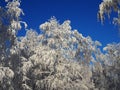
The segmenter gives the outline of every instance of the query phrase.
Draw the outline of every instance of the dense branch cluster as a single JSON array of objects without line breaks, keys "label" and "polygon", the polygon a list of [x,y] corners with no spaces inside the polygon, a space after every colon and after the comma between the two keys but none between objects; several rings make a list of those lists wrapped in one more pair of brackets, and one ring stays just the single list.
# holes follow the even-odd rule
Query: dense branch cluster
[{"label": "dense branch cluster", "polygon": [[[64,21],[61,25],[54,17],[48,21],[40,25],[41,34],[39,34],[34,30],[31,29],[27,31],[25,36],[17,37],[16,35],[18,31],[22,28],[21,23],[23,23],[27,29],[26,23],[20,20],[20,16],[23,12],[20,7],[20,0],[4,0],[8,3],[6,7],[0,7],[0,90],[117,90],[120,88],[119,84],[120,84],[120,47],[120,43],[116,44],[108,44],[104,49],[106,52],[103,54],[98,46],[101,46],[100,42],[92,40],[89,36],[85,37],[80,33],[76,30],[72,30],[72,28],[70,25],[70,21],[68,20]],[[104,13],[104,9],[100,9],[100,16]],[[108,4],[112,2],[108,2]]]}]

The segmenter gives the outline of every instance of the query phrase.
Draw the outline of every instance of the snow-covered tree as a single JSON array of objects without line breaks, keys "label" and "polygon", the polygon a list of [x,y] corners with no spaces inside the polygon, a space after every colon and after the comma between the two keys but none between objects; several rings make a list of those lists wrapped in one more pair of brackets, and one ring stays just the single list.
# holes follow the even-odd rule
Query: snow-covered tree
[{"label": "snow-covered tree", "polygon": [[105,19],[105,15],[108,15],[108,18],[110,18],[110,14],[113,12],[117,14],[113,14],[117,16],[111,18],[113,18],[113,24],[120,26],[120,6],[119,8],[120,4],[120,0],[103,0],[103,2],[99,5],[98,18],[103,22]]},{"label": "snow-covered tree", "polygon": [[[6,8],[2,7],[1,8],[1,13],[0,26],[1,30],[0,37],[1,40],[0,45],[0,60],[1,64],[0,73],[1,78],[0,81],[0,89],[4,90],[8,89],[13,90],[49,90],[58,89],[65,90],[74,89],[87,90],[95,88],[91,79],[92,75],[92,73],[90,69],[89,64],[91,60],[90,56],[96,47],[96,45],[94,46],[92,41],[90,37],[85,38],[75,30],[73,31],[71,30],[70,21],[68,20],[63,23],[64,24],[59,24],[55,18],[53,18],[48,22],[43,23],[45,24],[40,25],[40,29],[42,30],[42,34],[36,34],[38,33],[32,30],[28,30],[25,37],[16,37],[17,31],[22,28],[21,27],[21,23],[24,23],[26,25],[24,22],[20,21],[20,15],[23,14],[22,10],[19,8],[20,4],[20,0],[11,0],[13,1],[6,0],[7,4]],[[84,62],[84,64],[80,64],[80,61]],[[80,57],[79,52],[82,56]],[[82,41],[84,42],[82,45]],[[91,47],[90,49],[87,47]]]},{"label": "snow-covered tree", "polygon": [[45,90],[59,89],[62,90],[66,89],[67,90],[71,89],[74,90],[89,90],[94,88],[94,85],[92,81],[92,72],[90,66],[90,60],[92,63],[92,55],[96,52],[97,45],[99,45],[99,43],[97,40],[96,42],[92,41],[90,37],[83,37],[82,34],[78,33],[77,30],[71,30],[70,21],[68,20],[59,25],[58,21],[54,18],[53,18],[43,24],[39,26],[42,31],[42,34],[38,34],[33,30],[28,30],[25,37],[21,37],[21,38],[17,45],[21,53],[20,52],[21,64],[20,71],[22,75],[17,75],[22,77],[21,78],[21,86],[18,87],[25,88],[33,89],[38,90],[38,89]]},{"label": "snow-covered tree", "polygon": [[119,83],[120,85],[120,43],[117,44],[116,43],[110,44],[109,44],[103,49],[107,51],[105,55],[105,60],[106,60],[104,64],[105,64],[104,69],[104,74],[106,78],[105,77],[107,85],[107,90],[111,89],[110,88],[114,90],[114,89],[117,90],[120,88]]},{"label": "snow-covered tree", "polygon": [[109,44],[105,47],[104,48],[105,54],[103,55],[102,56],[103,61],[102,64],[103,69],[102,67],[102,72],[93,72],[93,77],[92,75],[93,79],[94,83],[95,83],[95,87],[101,90],[118,90],[120,88],[119,84],[120,84],[119,80],[120,82],[120,43],[112,43],[114,44]]},{"label": "snow-covered tree", "polygon": [[[18,0],[8,1],[10,0],[5,0],[6,4],[7,3],[6,7],[0,7],[0,79],[1,77],[0,82],[0,89],[3,90],[13,90],[14,87],[13,82],[12,83],[15,74],[13,70],[11,69],[13,68],[9,66],[11,66],[9,62],[10,62],[10,58],[15,55],[11,54],[13,53],[13,48],[16,48],[17,39],[16,35],[18,30],[22,28],[21,27],[20,23],[22,23],[22,21],[20,21],[20,15],[22,14],[22,10],[20,7],[19,9],[20,3]],[[16,58],[17,59],[15,56],[14,59]],[[12,60],[11,61],[12,63]]]},{"label": "snow-covered tree", "polygon": [[[75,29],[74,31],[70,25],[70,20],[66,20],[61,24],[53,17],[48,21],[40,25],[41,34],[38,34],[35,30],[31,29],[26,29],[26,35],[24,36],[17,37],[18,30],[22,29],[21,23],[23,23],[27,28],[27,24],[23,21],[20,20],[20,16],[24,13],[20,7],[20,0],[5,0],[6,4],[6,7],[0,7],[0,90],[109,90],[111,85],[116,85],[111,88],[115,89],[119,89],[119,72],[120,48],[120,44],[109,44],[104,48],[107,51],[104,55],[98,47],[101,46],[100,42],[91,40],[91,36],[85,37]],[[99,12],[101,19],[103,18],[104,10],[100,9],[100,12]]]}]

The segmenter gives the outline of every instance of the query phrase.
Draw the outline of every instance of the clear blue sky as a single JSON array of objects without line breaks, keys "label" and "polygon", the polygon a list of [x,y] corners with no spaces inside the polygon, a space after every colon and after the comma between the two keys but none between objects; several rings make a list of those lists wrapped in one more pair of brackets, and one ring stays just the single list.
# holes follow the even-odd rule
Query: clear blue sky
[{"label": "clear blue sky", "polygon": [[[99,21],[98,23],[97,17],[97,13],[99,5],[102,0],[21,0],[21,7],[23,10],[25,14],[26,15],[21,18],[25,21],[26,21],[29,27],[35,29],[39,31],[39,25],[43,23],[49,19],[53,16],[54,16],[62,23],[63,21],[68,19],[72,21],[71,22],[72,29],[76,29],[85,36],[86,36],[90,35],[88,36],[92,37],[93,40],[97,40],[101,42],[103,46],[104,46],[109,43],[116,42],[120,42],[120,35],[117,29],[119,29],[118,28],[111,24],[112,23],[108,20],[105,21],[103,26]],[[24,33],[22,30],[20,33]]]}]

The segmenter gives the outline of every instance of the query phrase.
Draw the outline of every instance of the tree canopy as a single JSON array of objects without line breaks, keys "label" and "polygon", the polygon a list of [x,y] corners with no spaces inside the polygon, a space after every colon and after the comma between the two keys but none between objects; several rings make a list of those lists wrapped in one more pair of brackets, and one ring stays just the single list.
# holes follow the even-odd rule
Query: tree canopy
[{"label": "tree canopy", "polygon": [[[54,16],[49,20],[39,26],[40,28],[41,34],[38,34],[35,30],[27,28],[27,24],[19,18],[24,14],[20,6],[20,0],[5,0],[7,6],[3,7],[0,7],[0,90],[117,90],[120,88],[119,84],[120,84],[120,47],[120,43],[108,44],[104,49],[105,52],[103,53],[100,48],[101,44],[99,41],[93,41],[91,37],[89,36],[86,37],[84,36],[76,30],[72,29],[70,20],[67,20],[60,24]],[[105,11],[113,6],[115,9],[116,4],[114,0],[104,0],[101,4],[99,14],[102,21],[104,13],[109,13]],[[17,35],[18,31],[22,29],[22,23],[24,24],[24,28],[26,31],[26,35],[18,37]],[[113,5],[113,1],[115,5]]]}]

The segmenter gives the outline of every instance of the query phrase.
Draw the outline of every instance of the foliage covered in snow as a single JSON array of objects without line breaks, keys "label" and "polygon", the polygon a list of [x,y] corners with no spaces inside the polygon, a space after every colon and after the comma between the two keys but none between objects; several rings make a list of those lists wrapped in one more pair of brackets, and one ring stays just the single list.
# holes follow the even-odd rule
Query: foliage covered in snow
[{"label": "foliage covered in snow", "polygon": [[99,6],[98,18],[103,22],[105,19],[105,15],[108,15],[108,18],[110,18],[110,13],[111,15],[112,11],[118,14],[116,15],[118,16],[113,17],[113,24],[120,26],[120,6],[119,8],[120,4],[120,0],[103,0],[103,1]]},{"label": "foliage covered in snow", "polygon": [[[20,0],[4,0],[8,3],[6,7],[0,7],[0,63],[0,90],[112,90],[119,90],[120,78],[119,72],[120,66],[120,43],[116,44],[109,44],[103,49],[107,52],[104,54],[100,51],[99,47],[102,44],[98,41],[93,41],[89,36],[85,37],[80,33],[76,30],[72,30],[72,28],[70,25],[70,20],[66,20],[61,24],[53,17],[48,21],[40,25],[40,29],[42,34],[38,34],[34,29],[27,30],[26,35],[22,37],[16,37],[17,32],[22,28],[21,23],[25,24],[25,28],[27,28],[27,24],[23,21],[20,21],[20,17],[23,12],[20,6]],[[100,12],[101,20],[103,17],[101,16],[105,13],[103,7]]]}]

